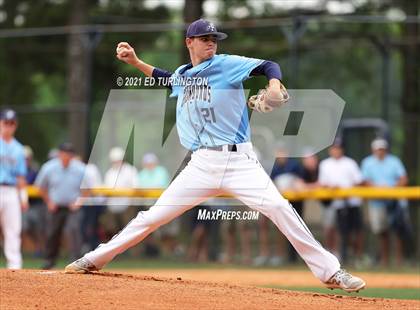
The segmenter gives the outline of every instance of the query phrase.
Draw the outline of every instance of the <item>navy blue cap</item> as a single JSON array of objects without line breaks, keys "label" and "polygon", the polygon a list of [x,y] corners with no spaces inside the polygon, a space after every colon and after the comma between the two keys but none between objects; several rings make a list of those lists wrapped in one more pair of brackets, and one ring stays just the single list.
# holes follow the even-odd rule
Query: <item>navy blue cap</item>
[{"label": "navy blue cap", "polygon": [[16,121],[17,119],[17,114],[14,110],[10,109],[5,109],[0,112],[0,120],[12,121]]},{"label": "navy blue cap", "polygon": [[227,34],[222,32],[218,32],[214,24],[208,21],[203,19],[199,19],[191,23],[188,28],[186,33],[186,37],[188,38],[202,36],[209,35],[213,35],[218,39],[216,40],[221,40],[226,39],[228,35]]}]

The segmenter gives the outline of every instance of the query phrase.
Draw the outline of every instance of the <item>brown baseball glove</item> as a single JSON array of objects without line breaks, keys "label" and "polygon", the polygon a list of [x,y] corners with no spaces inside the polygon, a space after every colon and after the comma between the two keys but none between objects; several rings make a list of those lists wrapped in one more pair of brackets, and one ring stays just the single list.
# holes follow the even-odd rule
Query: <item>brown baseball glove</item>
[{"label": "brown baseball glove", "polygon": [[259,112],[266,113],[271,112],[274,108],[279,107],[285,104],[290,98],[289,94],[283,84],[280,84],[280,92],[275,92],[269,89],[268,86],[264,89],[259,90],[257,94],[249,98],[248,105],[250,108]]}]

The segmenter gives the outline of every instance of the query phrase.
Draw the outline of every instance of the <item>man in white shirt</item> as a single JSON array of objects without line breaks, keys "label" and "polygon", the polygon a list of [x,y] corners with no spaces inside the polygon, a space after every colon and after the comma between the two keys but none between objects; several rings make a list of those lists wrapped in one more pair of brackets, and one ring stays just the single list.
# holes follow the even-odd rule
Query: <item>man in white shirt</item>
[{"label": "man in white shirt", "polygon": [[[109,159],[111,163],[111,166],[105,174],[104,181],[105,187],[114,189],[121,188],[136,188],[136,181],[138,172],[136,168],[128,163],[124,162],[124,155],[125,153],[123,149],[119,147],[113,147],[109,154]],[[107,202],[108,210],[112,213],[115,224],[118,231],[122,229],[127,223],[130,217],[125,212],[130,204],[130,197],[110,197]]]},{"label": "man in white shirt", "polygon": [[[353,253],[359,260],[362,254],[363,240],[362,232],[363,228],[362,214],[360,206],[362,202],[360,198],[353,197],[348,199],[333,199],[327,208],[329,215],[324,218],[330,217],[329,225],[336,225],[341,238],[340,255],[343,262],[347,260],[348,256],[347,251],[348,244],[353,244]],[[320,163],[319,174],[319,181],[320,185],[331,188],[347,188],[359,185],[363,181],[361,172],[356,162],[352,159],[344,155],[344,151],[341,140],[336,139],[333,144],[329,149],[329,157]],[[350,240],[353,236],[354,240]]]}]

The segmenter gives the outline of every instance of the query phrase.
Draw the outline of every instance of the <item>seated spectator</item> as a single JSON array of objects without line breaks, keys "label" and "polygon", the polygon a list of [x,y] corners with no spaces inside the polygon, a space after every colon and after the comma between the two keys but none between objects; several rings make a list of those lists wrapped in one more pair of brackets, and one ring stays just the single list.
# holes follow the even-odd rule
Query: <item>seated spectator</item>
[{"label": "seated spectator", "polygon": [[[396,252],[396,258],[397,264],[401,264],[403,256],[403,242],[407,240],[407,245],[411,247],[412,234],[410,218],[408,212],[407,206],[400,201],[394,200],[369,200],[369,218],[372,231],[379,239],[380,243],[380,261],[383,266],[387,266],[389,262],[389,258],[390,228],[394,229],[397,233]],[[393,187],[407,185],[408,181],[406,171],[400,159],[394,155],[388,154],[388,141],[378,138],[371,143],[372,154],[362,161],[362,171],[366,186]]]},{"label": "seated spectator", "polygon": [[[333,252],[336,250],[335,239],[330,236],[335,233],[335,226],[338,230],[340,235],[340,256],[343,263],[346,263],[348,258],[348,248],[351,243],[353,245],[352,250],[357,260],[361,260],[363,252],[363,224],[361,208],[361,199],[357,198],[351,198],[347,199],[333,199],[327,206],[324,218],[327,218],[324,232],[327,242],[326,247]],[[359,168],[356,162],[352,159],[344,155],[344,151],[341,140],[336,139],[333,144],[329,149],[329,157],[321,162],[319,169],[319,184],[326,187],[333,188],[347,188],[356,186],[362,183],[362,176]]]}]

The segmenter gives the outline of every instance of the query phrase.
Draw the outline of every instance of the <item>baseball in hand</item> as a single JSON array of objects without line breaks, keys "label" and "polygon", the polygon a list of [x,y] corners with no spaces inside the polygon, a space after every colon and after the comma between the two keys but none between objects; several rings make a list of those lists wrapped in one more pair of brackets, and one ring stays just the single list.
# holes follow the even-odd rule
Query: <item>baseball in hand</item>
[{"label": "baseball in hand", "polygon": [[126,42],[121,42],[117,45],[116,52],[116,57],[120,60],[125,62],[129,64],[134,64],[139,61],[133,48]]},{"label": "baseball in hand", "polygon": [[123,47],[119,47],[118,46],[117,51],[118,56],[123,57],[127,57],[128,55],[127,49]]}]

